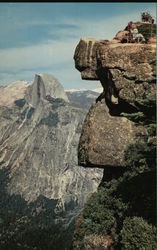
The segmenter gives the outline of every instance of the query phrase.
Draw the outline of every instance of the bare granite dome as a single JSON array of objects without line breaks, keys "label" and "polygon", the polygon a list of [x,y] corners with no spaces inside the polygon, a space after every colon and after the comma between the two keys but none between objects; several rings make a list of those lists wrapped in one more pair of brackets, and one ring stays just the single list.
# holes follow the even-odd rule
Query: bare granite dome
[{"label": "bare granite dome", "polygon": [[34,80],[33,84],[30,87],[27,92],[26,100],[34,107],[36,107],[40,101],[42,98],[42,100],[49,96],[53,98],[59,98],[63,99],[67,102],[69,101],[67,96],[62,86],[54,76],[47,74],[36,74]]}]

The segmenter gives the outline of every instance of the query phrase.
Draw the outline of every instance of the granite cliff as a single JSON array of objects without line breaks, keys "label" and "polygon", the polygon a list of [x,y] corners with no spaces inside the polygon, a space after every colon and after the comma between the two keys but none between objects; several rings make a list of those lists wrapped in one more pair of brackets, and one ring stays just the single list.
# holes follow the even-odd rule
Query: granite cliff
[{"label": "granite cliff", "polygon": [[[53,249],[57,249],[70,248],[74,221],[81,211],[84,203],[88,195],[97,189],[102,177],[102,171],[98,169],[84,169],[77,165],[77,148],[83,121],[86,114],[87,110],[71,103],[68,98],[66,93],[61,85],[53,76],[46,74],[36,74],[33,84],[22,82],[17,82],[10,86],[1,87],[0,91],[1,95],[0,106],[0,142],[1,146],[0,159],[1,183],[1,216],[3,232],[1,232],[1,249],[20,249],[36,249],[32,247],[35,246],[39,249],[50,249],[53,244]],[[5,222],[5,217],[11,220],[6,226]],[[65,235],[68,229],[69,231],[68,237]],[[21,245],[24,239],[25,246]],[[25,229],[21,228],[24,223]],[[67,243],[64,242],[64,235]],[[32,236],[34,232],[37,236]],[[47,230],[50,230],[47,236]],[[20,239],[22,234],[23,240]],[[62,228],[64,232],[61,232]]]},{"label": "granite cliff", "polygon": [[[78,150],[78,163],[85,168],[100,168],[104,169],[104,173],[102,181],[97,190],[88,200],[81,215],[75,225],[75,231],[73,241],[73,245],[74,249],[109,249],[157,249],[156,236],[157,229],[155,225],[156,207],[155,181],[156,165],[155,157],[156,147],[156,52],[156,46],[149,33],[145,43],[135,43],[121,42],[125,31],[120,31],[112,41],[102,40],[98,41],[93,39],[82,38],[76,48],[74,56],[75,64],[76,69],[80,71],[83,80],[95,80],[100,81],[103,88],[102,92],[90,109],[84,121],[80,138]],[[148,24],[142,24],[143,28],[148,31]]]},{"label": "granite cliff", "polygon": [[139,100],[150,97],[155,94],[155,77],[156,73],[155,66],[155,54],[156,52],[155,45],[143,44],[125,44],[100,41],[95,41],[88,39],[81,39],[76,48],[74,57],[75,61],[75,66],[81,73],[82,79],[99,80],[103,87],[104,91],[97,99],[96,103],[91,107],[84,123],[79,145],[79,164],[85,166],[93,166],[110,167],[124,166],[124,152],[130,143],[134,142],[137,133],[145,134],[145,129],[141,126],[135,126],[134,122],[131,121],[124,117],[123,118],[123,113],[133,113],[142,111],[144,108]]}]

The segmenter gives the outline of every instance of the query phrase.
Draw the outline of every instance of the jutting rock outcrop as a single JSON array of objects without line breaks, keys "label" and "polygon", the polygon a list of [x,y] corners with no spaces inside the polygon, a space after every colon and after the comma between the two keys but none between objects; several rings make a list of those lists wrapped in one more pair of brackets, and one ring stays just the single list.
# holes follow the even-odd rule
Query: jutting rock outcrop
[{"label": "jutting rock outcrop", "polygon": [[144,107],[141,102],[141,98],[151,98],[151,96],[155,94],[156,71],[155,66],[156,56],[155,58],[156,49],[155,44],[123,43],[113,40],[96,41],[92,39],[81,39],[76,48],[74,56],[75,66],[81,73],[82,79],[99,80],[104,88],[103,92],[97,99],[90,109],[85,119],[79,144],[78,153],[78,160],[80,165],[88,167],[102,167],[106,169],[111,168],[124,167],[125,165],[124,158],[125,152],[130,144],[135,142],[138,134],[145,136],[146,132],[145,128],[137,125],[122,115],[126,113],[132,114],[133,113],[142,111]]}]

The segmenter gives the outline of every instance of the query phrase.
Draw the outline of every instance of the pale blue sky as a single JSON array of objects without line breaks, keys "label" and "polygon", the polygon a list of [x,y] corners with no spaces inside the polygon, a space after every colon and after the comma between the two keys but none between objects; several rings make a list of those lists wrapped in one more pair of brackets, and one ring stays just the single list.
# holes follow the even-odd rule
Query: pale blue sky
[{"label": "pale blue sky", "polygon": [[101,86],[98,81],[85,81],[81,80],[80,73],[75,69],[74,64],[73,56],[75,48],[81,37],[86,37],[100,39],[112,39],[118,31],[124,29],[129,21],[136,21],[140,19],[141,12],[148,11],[156,18],[156,3],[0,3],[0,85],[10,83],[17,80],[22,80],[33,81],[35,73],[49,73],[55,76],[66,89],[71,88],[85,88],[90,89]]}]

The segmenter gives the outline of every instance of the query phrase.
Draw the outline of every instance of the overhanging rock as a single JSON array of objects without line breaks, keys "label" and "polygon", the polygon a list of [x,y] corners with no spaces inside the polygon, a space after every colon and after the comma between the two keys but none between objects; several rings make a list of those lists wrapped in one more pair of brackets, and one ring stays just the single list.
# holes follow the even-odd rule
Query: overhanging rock
[{"label": "overhanging rock", "polygon": [[103,87],[103,92],[96,102],[91,108],[88,113],[84,123],[78,149],[78,160],[80,165],[88,167],[115,167],[119,166],[123,167],[125,165],[124,158],[125,152],[130,144],[135,143],[138,134],[145,135],[146,133],[145,128],[137,125],[126,118],[122,117],[122,113],[133,113],[142,111],[144,107],[142,106],[141,101],[144,98],[151,98],[155,93],[156,71],[155,62],[156,64],[156,48],[154,44],[124,44],[117,42],[116,44],[115,40],[109,41],[97,41],[93,39],[81,39],[76,48],[74,58],[75,62],[75,66],[81,73],[82,79],[99,80]]}]

